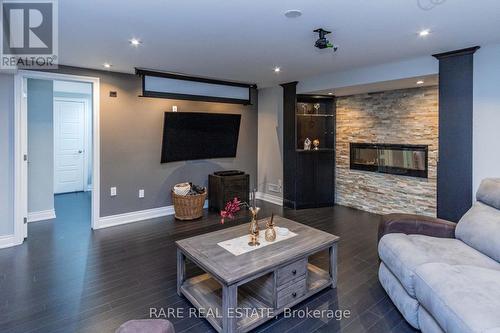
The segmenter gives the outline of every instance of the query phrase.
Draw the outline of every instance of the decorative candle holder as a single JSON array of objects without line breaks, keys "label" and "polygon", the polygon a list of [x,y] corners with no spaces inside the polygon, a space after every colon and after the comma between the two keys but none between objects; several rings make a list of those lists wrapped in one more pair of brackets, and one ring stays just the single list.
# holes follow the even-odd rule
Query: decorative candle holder
[{"label": "decorative candle holder", "polygon": [[274,228],[274,224],[273,220],[274,218],[274,214],[272,214],[270,219],[266,225],[265,236],[266,241],[271,242],[275,241],[276,239],[276,232]]}]

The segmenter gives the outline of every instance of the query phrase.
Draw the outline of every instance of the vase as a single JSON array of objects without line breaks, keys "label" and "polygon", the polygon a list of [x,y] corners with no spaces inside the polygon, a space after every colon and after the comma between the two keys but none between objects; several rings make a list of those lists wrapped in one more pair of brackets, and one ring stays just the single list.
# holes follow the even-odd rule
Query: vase
[{"label": "vase", "polygon": [[273,220],[274,218],[274,214],[273,214],[267,224],[266,227],[265,233],[265,237],[266,241],[271,242],[275,241],[276,239],[276,232],[274,228],[274,224]]},{"label": "vase", "polygon": [[252,219],[250,223],[249,230],[250,238],[250,242],[247,244],[251,246],[257,246],[261,244],[258,241],[260,230],[259,232],[259,227],[257,219],[257,215],[261,208],[257,207],[250,207],[250,211],[252,215]]}]

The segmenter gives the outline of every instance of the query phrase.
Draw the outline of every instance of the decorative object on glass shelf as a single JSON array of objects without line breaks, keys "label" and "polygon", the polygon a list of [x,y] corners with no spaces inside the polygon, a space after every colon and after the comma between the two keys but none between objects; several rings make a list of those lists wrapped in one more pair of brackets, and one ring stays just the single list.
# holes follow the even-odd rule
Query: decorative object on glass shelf
[{"label": "decorative object on glass shelf", "polygon": [[314,141],[313,139],[314,150],[319,150],[319,147],[320,143],[319,139],[315,139]]},{"label": "decorative object on glass shelf", "polygon": [[269,242],[272,242],[276,240],[276,233],[274,224],[273,219],[274,221],[274,212],[271,216],[270,220],[268,221],[266,225],[265,236],[265,240]]},{"label": "decorative object on glass shelf", "polygon": [[320,103],[315,103],[313,106],[316,114],[318,114],[320,109],[321,105]]},{"label": "decorative object on glass shelf", "polygon": [[311,115],[320,114],[321,107],[321,103],[297,103],[297,110],[299,115]]},{"label": "decorative object on glass shelf", "polygon": [[298,103],[298,108],[300,108],[302,114],[306,114],[310,113],[308,111],[308,104],[304,103]]},{"label": "decorative object on glass shelf", "polygon": [[310,139],[308,138],[307,137],[304,141],[304,150],[310,150],[311,148],[311,143],[312,143]]}]

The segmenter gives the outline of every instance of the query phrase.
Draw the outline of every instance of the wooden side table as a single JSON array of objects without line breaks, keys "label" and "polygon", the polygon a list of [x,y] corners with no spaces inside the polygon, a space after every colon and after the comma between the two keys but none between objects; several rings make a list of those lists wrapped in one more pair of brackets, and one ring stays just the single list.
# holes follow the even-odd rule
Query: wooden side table
[{"label": "wooden side table", "polygon": [[223,209],[228,201],[236,197],[240,200],[245,202],[249,202],[249,194],[250,190],[249,186],[250,178],[248,174],[226,176],[222,176],[211,174],[209,177],[208,198],[209,202],[209,209],[212,210],[219,211]]}]

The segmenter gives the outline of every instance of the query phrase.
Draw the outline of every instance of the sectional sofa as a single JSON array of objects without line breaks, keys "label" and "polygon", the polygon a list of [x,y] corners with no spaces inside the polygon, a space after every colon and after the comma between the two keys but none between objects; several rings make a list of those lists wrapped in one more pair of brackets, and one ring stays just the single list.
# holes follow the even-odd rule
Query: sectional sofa
[{"label": "sectional sofa", "polygon": [[481,184],[476,196],[477,201],[473,206],[461,219],[458,224],[443,220],[413,215],[391,214],[383,217],[379,229],[379,241],[378,250],[381,261],[379,272],[379,280],[391,299],[410,325],[424,332],[483,332],[487,333],[500,332],[500,179],[486,179]]}]

